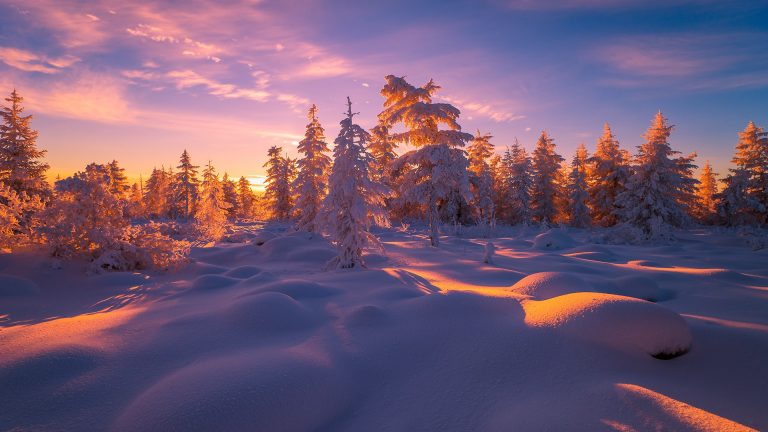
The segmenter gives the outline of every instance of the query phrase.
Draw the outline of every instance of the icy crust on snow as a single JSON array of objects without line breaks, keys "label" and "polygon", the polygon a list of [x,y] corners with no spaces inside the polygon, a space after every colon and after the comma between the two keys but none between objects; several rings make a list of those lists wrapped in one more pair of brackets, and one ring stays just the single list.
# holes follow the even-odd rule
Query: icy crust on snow
[{"label": "icy crust on snow", "polygon": [[639,351],[660,358],[669,358],[684,354],[691,348],[692,336],[687,324],[681,316],[661,306],[645,301],[616,295],[584,292],[577,292],[547,299],[542,301],[528,301],[524,303],[526,325],[537,327],[556,328],[559,332],[608,346],[631,351]]},{"label": "icy crust on snow", "polygon": [[[578,246],[558,252],[534,252],[528,245],[533,233],[495,239],[494,264],[483,263],[485,240],[445,239],[439,249],[424,247],[423,238],[404,233],[386,232],[387,255],[367,270],[321,271],[334,248],[322,238],[300,234],[272,236],[264,242],[224,243],[193,251],[193,261],[183,272],[150,275],[123,273],[90,276],[66,270],[34,272],[27,256],[21,265],[0,260],[3,282],[19,277],[40,288],[35,296],[2,297],[0,316],[0,430],[334,430],[747,430],[768,428],[762,404],[766,374],[762,364],[768,323],[758,320],[768,280],[757,271],[765,255],[735,257],[723,250],[712,251],[705,271],[692,271],[689,255],[703,249],[700,242],[673,248],[644,248],[585,244],[577,232],[569,235]],[[78,299],[88,307],[61,309],[60,302]],[[16,322],[16,309],[27,312],[35,309]],[[10,274],[17,267],[28,277]]]}]

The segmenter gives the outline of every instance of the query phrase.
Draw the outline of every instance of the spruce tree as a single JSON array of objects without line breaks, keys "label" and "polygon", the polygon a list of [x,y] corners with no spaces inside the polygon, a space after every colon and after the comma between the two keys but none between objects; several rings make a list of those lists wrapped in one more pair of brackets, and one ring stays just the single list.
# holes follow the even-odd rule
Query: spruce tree
[{"label": "spruce tree", "polygon": [[144,199],[144,203],[147,215],[152,218],[163,218],[168,216],[169,206],[168,198],[170,186],[168,175],[164,168],[159,169],[154,168],[146,184]]},{"label": "spruce tree", "polygon": [[351,100],[347,98],[347,117],[340,122],[341,130],[335,141],[333,164],[329,178],[329,193],[324,199],[321,219],[324,230],[328,232],[332,241],[338,249],[338,256],[330,262],[330,267],[345,268],[364,267],[363,250],[368,247],[380,245],[377,238],[369,231],[373,225],[388,226],[384,199],[387,189],[383,184],[372,178],[372,168],[376,162],[365,147],[372,136],[352,121],[355,114],[351,108]]},{"label": "spruce tree", "polygon": [[[456,203],[457,197],[467,203],[472,200],[467,169],[468,163],[463,147],[473,136],[462,131],[457,121],[461,111],[449,104],[432,102],[432,97],[440,88],[431,80],[423,86],[417,87],[410,84],[402,77],[388,75],[381,93],[385,98],[384,109],[379,115],[380,121],[390,127],[401,123],[407,131],[391,135],[394,142],[407,143],[418,148],[402,155],[392,165],[393,174],[397,179],[399,205],[409,204],[420,205],[426,207],[430,231],[430,242],[432,246],[439,246],[439,207],[441,203]],[[440,129],[441,124],[448,129]]]},{"label": "spruce tree", "polygon": [[374,161],[372,167],[372,177],[386,184],[389,180],[391,163],[397,158],[395,151],[397,144],[390,136],[389,129],[385,123],[380,121],[370,132],[371,138],[368,149]]},{"label": "spruce tree", "polygon": [[39,133],[31,128],[32,115],[23,115],[24,109],[22,105],[23,99],[14,88],[9,97],[4,99],[11,105],[4,106],[0,114],[2,121],[0,125],[0,181],[8,186],[18,194],[24,194],[29,197],[37,196],[46,199],[50,194],[50,188],[45,177],[45,173],[49,165],[41,161],[47,151],[37,149],[36,143]]},{"label": "spruce tree", "polygon": [[530,224],[532,212],[531,209],[532,173],[532,162],[526,151],[516,138],[510,150],[505,155],[504,162],[507,167],[508,176],[505,185],[509,202],[509,215],[511,224]]},{"label": "spruce tree", "polygon": [[[723,181],[731,188],[728,192],[732,199],[731,203],[726,206],[724,202],[720,207],[734,209],[734,219],[740,224],[768,224],[768,136],[764,130],[750,121],[745,129],[739,133],[739,141],[732,162],[737,166],[730,170],[732,174]],[[744,197],[736,197],[736,188]]]},{"label": "spruce tree", "polygon": [[587,174],[587,160],[588,156],[587,151],[584,145],[580,144],[572,160],[568,184],[568,221],[570,226],[581,228],[588,227],[591,223],[590,212],[587,204],[589,197],[586,180]]},{"label": "spruce tree", "polygon": [[109,172],[110,183],[109,190],[119,199],[126,200],[130,187],[127,182],[127,178],[124,173],[125,169],[119,166],[118,162],[115,160],[110,161],[107,165]]},{"label": "spruce tree", "polygon": [[254,216],[254,210],[255,196],[250,186],[250,182],[243,176],[241,176],[237,183],[238,209],[238,216],[241,218],[248,219]]},{"label": "spruce tree", "polygon": [[203,172],[203,180],[201,186],[199,203],[195,216],[196,225],[203,238],[214,241],[220,240],[224,236],[227,219],[227,211],[230,205],[225,201],[223,187],[215,169],[209,161]]},{"label": "spruce tree", "polygon": [[612,132],[608,123],[605,123],[603,134],[597,143],[595,154],[588,159],[589,166],[587,182],[589,186],[590,205],[592,212],[592,217],[597,225],[604,226],[611,226],[617,224],[616,211],[616,197],[625,190],[625,185],[631,173],[628,162],[629,158],[625,151],[621,149],[618,142]]},{"label": "spruce tree", "polygon": [[565,161],[563,157],[556,153],[553,139],[549,137],[546,131],[542,131],[533,154],[532,163],[532,179],[531,198],[532,216],[536,222],[546,225],[555,221],[558,214],[558,206],[562,199],[562,193],[561,189],[562,181],[561,163]]},{"label": "spruce tree", "polygon": [[239,213],[239,197],[236,183],[228,177],[228,173],[225,172],[222,178],[222,185],[225,203],[226,201],[229,205],[227,211],[227,215],[230,220],[236,219]]},{"label": "spruce tree", "polygon": [[191,160],[186,148],[181,155],[179,165],[177,166],[178,172],[174,175],[172,188],[173,200],[175,207],[175,213],[186,221],[194,214],[197,202],[200,184],[197,176],[199,166],[192,165]]},{"label": "spruce tree", "polygon": [[296,178],[293,183],[293,187],[296,199],[294,207],[297,217],[297,228],[310,232],[316,232],[315,220],[320,209],[321,204],[327,192],[327,180],[331,162],[330,157],[324,153],[330,151],[325,140],[324,131],[317,117],[317,108],[314,104],[309,108],[308,117],[310,122],[306,127],[305,138],[299,142],[297,149],[303,156],[297,163],[298,171]]},{"label": "spruce tree", "polygon": [[265,186],[265,196],[272,218],[281,221],[285,221],[291,218],[291,214],[293,206],[293,195],[292,186],[295,175],[295,164],[291,159],[282,155],[282,148],[274,146],[268,150],[268,160],[264,166],[267,167],[267,176]]},{"label": "spruce tree", "polygon": [[718,192],[717,185],[716,175],[713,171],[710,162],[706,161],[701,173],[698,186],[696,191],[697,203],[696,201],[695,215],[699,221],[711,223],[716,212],[716,201],[715,197]]},{"label": "spruce tree", "polygon": [[669,228],[682,226],[689,221],[688,213],[690,205],[695,202],[695,188],[698,181],[692,178],[692,172],[695,167],[692,161],[695,154],[685,157],[677,156],[680,152],[672,150],[668,140],[673,128],[659,111],[645,134],[646,143],[638,147],[638,153],[635,158],[636,166],[626,185],[626,190],[617,197],[618,216],[633,227],[640,229],[646,239],[663,238],[669,235]]},{"label": "spruce tree", "polygon": [[494,151],[494,147],[490,140],[493,137],[489,134],[481,134],[479,129],[472,142],[468,147],[468,151],[469,171],[472,175],[471,179],[473,195],[473,205],[478,215],[477,219],[480,224],[487,225],[492,225],[495,215],[493,197],[493,174],[488,162]]}]

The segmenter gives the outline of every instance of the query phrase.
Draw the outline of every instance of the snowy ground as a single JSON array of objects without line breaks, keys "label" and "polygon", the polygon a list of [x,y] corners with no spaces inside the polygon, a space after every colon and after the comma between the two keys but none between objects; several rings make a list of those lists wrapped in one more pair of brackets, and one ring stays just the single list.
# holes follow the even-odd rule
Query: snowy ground
[{"label": "snowy ground", "polygon": [[321,271],[334,252],[324,240],[297,234],[276,237],[271,228],[244,235],[249,241],[193,250],[196,262],[174,275],[112,274],[86,277],[83,265],[68,264],[59,270],[32,254],[0,255],[0,430],[284,430],[288,431],[547,430],[743,430],[768,428],[768,250],[752,251],[741,239],[707,230],[682,233],[677,244],[654,247],[587,244],[585,232],[553,233],[534,241],[535,232],[510,232],[508,237],[493,239],[498,252],[492,265],[482,263],[485,240],[447,237],[438,249],[429,248],[423,235],[394,231],[383,232],[387,255],[368,255],[369,271]]}]

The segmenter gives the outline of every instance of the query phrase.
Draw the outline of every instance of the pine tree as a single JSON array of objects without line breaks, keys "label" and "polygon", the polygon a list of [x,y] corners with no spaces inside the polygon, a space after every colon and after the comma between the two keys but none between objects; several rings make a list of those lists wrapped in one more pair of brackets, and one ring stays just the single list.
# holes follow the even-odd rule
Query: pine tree
[{"label": "pine tree", "polygon": [[220,240],[224,236],[227,219],[227,211],[230,205],[225,201],[223,187],[215,170],[210,161],[203,171],[203,181],[201,186],[199,203],[197,211],[195,215],[196,225],[203,238],[214,241]]},{"label": "pine tree", "polygon": [[107,166],[109,171],[109,180],[110,184],[109,189],[118,199],[125,200],[129,191],[130,187],[127,182],[127,178],[124,173],[125,169],[119,166],[118,162],[116,160],[112,160]]},{"label": "pine tree", "polygon": [[625,190],[625,185],[631,173],[628,164],[628,156],[625,151],[620,148],[619,143],[614,136],[608,123],[605,123],[603,136],[598,140],[595,154],[587,160],[589,165],[587,182],[589,186],[590,205],[595,223],[601,226],[611,226],[617,224],[616,211],[616,197]]},{"label": "pine tree", "polygon": [[697,203],[696,201],[695,215],[699,221],[711,223],[716,212],[716,201],[715,197],[718,192],[717,185],[716,175],[713,171],[709,161],[706,161],[702,169],[698,186],[696,191]]},{"label": "pine tree", "polygon": [[241,218],[248,219],[254,216],[254,205],[256,198],[250,186],[250,182],[243,176],[241,176],[237,183],[238,207],[238,216]]},{"label": "pine tree", "polygon": [[144,200],[146,210],[149,217],[156,218],[162,218],[167,217],[169,210],[169,203],[168,199],[170,184],[167,173],[164,168],[160,169],[154,168],[147,182]]},{"label": "pine tree", "polygon": [[230,220],[236,219],[240,211],[239,206],[239,197],[236,183],[230,179],[227,173],[225,172],[222,179],[222,185],[225,203],[226,201],[229,205],[227,211],[227,215]]},{"label": "pine tree", "polygon": [[[745,129],[739,135],[739,141],[732,161],[737,167],[730,170],[732,174],[724,181],[732,189],[728,191],[733,200],[727,207],[724,202],[720,207],[733,209],[737,212],[733,215],[739,224],[768,224],[768,136],[765,131],[750,121]],[[746,196],[740,197],[733,196],[737,189]]]},{"label": "pine tree", "polygon": [[372,167],[372,174],[373,178],[383,182],[385,184],[389,181],[391,164],[397,157],[395,150],[398,144],[392,140],[387,125],[380,121],[370,132],[371,138],[368,149],[374,161]]},{"label": "pine tree", "polygon": [[[384,111],[379,114],[380,121],[390,127],[400,123],[408,130],[391,136],[395,142],[410,144],[419,148],[399,157],[392,165],[393,175],[398,178],[399,200],[403,204],[413,204],[426,206],[430,230],[430,241],[432,246],[439,246],[439,206],[441,202],[455,202],[457,196],[467,203],[472,200],[467,169],[468,162],[462,147],[473,138],[471,134],[463,133],[457,121],[460,114],[460,110],[449,104],[432,102],[432,97],[440,88],[431,80],[422,87],[416,87],[406,82],[404,78],[388,75],[381,93],[385,98]],[[444,125],[448,129],[440,129],[440,125]]]},{"label": "pine tree", "polygon": [[10,103],[10,107],[4,107],[0,113],[2,120],[0,127],[0,181],[10,187],[18,194],[24,193],[29,197],[38,196],[44,199],[50,195],[50,188],[45,177],[45,173],[49,165],[41,161],[47,151],[37,149],[36,142],[39,133],[32,129],[30,124],[32,119],[31,115],[24,116],[22,104],[23,99],[14,89],[10,96],[4,100]]},{"label": "pine tree", "polygon": [[722,219],[725,224],[734,226],[755,224],[757,222],[756,213],[762,210],[761,204],[749,193],[750,183],[750,172],[743,168],[737,166],[723,181],[725,186],[723,190],[716,195],[716,205],[718,216]]},{"label": "pine tree", "polygon": [[297,228],[310,232],[316,232],[315,220],[320,209],[321,204],[327,192],[327,179],[332,159],[324,153],[329,151],[324,135],[324,131],[317,117],[317,107],[313,104],[310,108],[308,114],[310,121],[306,128],[305,137],[298,145],[297,150],[304,155],[298,162],[298,173],[292,187],[296,196],[295,209],[297,216]]},{"label": "pine tree", "polygon": [[669,227],[678,227],[687,223],[689,206],[695,202],[695,188],[698,181],[692,178],[692,172],[695,166],[692,161],[695,155],[672,158],[681,152],[673,151],[668,141],[673,126],[669,125],[660,111],[655,117],[644,136],[646,143],[638,147],[635,170],[626,185],[627,189],[617,197],[618,214],[622,220],[641,230],[646,239],[660,238],[668,236]]},{"label": "pine tree", "polygon": [[587,174],[587,162],[588,156],[587,151],[584,145],[580,144],[574,157],[571,164],[571,170],[569,174],[568,191],[568,220],[570,226],[582,228],[587,227],[591,225],[590,212],[587,204],[589,197],[586,180]]},{"label": "pine tree", "polygon": [[143,196],[140,185],[138,183],[134,183],[131,187],[128,199],[127,213],[129,217],[134,218],[141,218],[145,216],[145,212]]},{"label": "pine tree", "polygon": [[174,212],[180,217],[187,221],[195,212],[199,191],[200,183],[197,176],[199,166],[196,166],[191,163],[191,159],[186,148],[181,155],[179,164],[177,167],[178,171],[173,178],[172,192],[175,205]]},{"label": "pine tree", "polygon": [[546,225],[554,221],[558,213],[558,204],[562,200],[561,181],[562,174],[560,168],[564,158],[556,153],[553,139],[549,137],[546,131],[542,131],[533,154],[532,163],[532,179],[531,198],[532,216],[536,222]]},{"label": "pine tree", "polygon": [[505,163],[508,167],[508,176],[506,182],[506,187],[509,204],[510,224],[527,224],[531,222],[532,211],[531,208],[531,193],[533,185],[532,168],[532,162],[526,151],[516,138],[507,156],[505,153]]},{"label": "pine tree", "polygon": [[478,213],[478,222],[484,225],[492,225],[495,218],[493,196],[493,175],[488,162],[494,151],[494,147],[490,140],[493,137],[489,134],[481,134],[479,129],[468,149],[469,170],[472,176],[473,205]]},{"label": "pine tree", "polygon": [[268,150],[268,160],[264,166],[267,167],[267,175],[265,189],[265,198],[270,209],[272,217],[277,220],[285,221],[291,218],[291,213],[293,206],[292,196],[293,196],[292,186],[295,175],[295,164],[291,159],[282,155],[282,148],[274,146]]},{"label": "pine tree", "polygon": [[355,114],[351,108],[351,100],[347,98],[347,116],[341,122],[341,130],[335,141],[334,160],[329,179],[329,192],[323,202],[322,216],[323,226],[338,249],[338,256],[330,263],[331,267],[344,268],[365,267],[362,253],[365,248],[372,246],[380,246],[378,239],[369,231],[373,225],[388,226],[384,199],[387,190],[385,186],[371,176],[372,168],[376,162],[365,147],[372,136],[352,121]]}]

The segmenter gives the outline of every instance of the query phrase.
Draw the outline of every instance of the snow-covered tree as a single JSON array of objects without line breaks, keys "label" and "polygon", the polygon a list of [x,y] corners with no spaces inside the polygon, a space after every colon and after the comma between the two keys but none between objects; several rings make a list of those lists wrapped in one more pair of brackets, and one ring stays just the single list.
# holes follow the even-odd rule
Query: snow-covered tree
[{"label": "snow-covered tree", "polygon": [[749,194],[750,184],[750,173],[746,169],[738,167],[734,169],[731,169],[731,173],[722,180],[725,186],[721,192],[716,195],[716,205],[718,216],[722,219],[725,224],[735,226],[756,224],[757,220],[756,216],[763,208],[753,195]]},{"label": "snow-covered tree", "polygon": [[222,178],[222,185],[225,203],[226,201],[229,205],[227,211],[227,215],[230,220],[236,219],[239,213],[239,197],[236,183],[228,177],[228,173],[225,172]]},{"label": "snow-covered tree", "polygon": [[5,249],[9,249],[32,242],[36,236],[36,230],[39,226],[40,220],[37,216],[44,208],[44,204],[38,196],[31,197],[27,197],[25,192],[18,194],[10,186],[0,183],[0,250]]},{"label": "snow-covered tree", "polygon": [[0,114],[2,121],[0,125],[0,181],[8,186],[18,194],[24,193],[29,198],[36,196],[44,198],[50,194],[50,188],[45,177],[45,173],[49,165],[41,161],[46,152],[37,148],[36,144],[38,132],[32,129],[30,124],[32,119],[31,115],[24,116],[22,104],[23,98],[14,90],[6,100],[11,106],[4,106]]},{"label": "snow-covered tree", "polygon": [[[388,75],[381,93],[385,98],[384,111],[379,114],[379,120],[390,128],[401,123],[407,131],[393,134],[392,139],[396,142],[409,144],[418,148],[401,155],[392,165],[393,176],[398,178],[399,202],[426,206],[430,230],[430,241],[432,246],[439,246],[439,205],[457,195],[467,202],[472,200],[467,169],[468,163],[463,147],[473,136],[463,132],[457,121],[460,114],[460,110],[449,104],[432,102],[432,97],[440,88],[431,80],[422,87],[416,87],[410,84],[402,77]],[[442,124],[448,129],[439,129]]]},{"label": "snow-covered tree", "polygon": [[616,197],[625,190],[625,185],[630,175],[629,158],[627,152],[621,149],[618,142],[612,132],[608,123],[605,123],[603,134],[597,143],[596,152],[588,160],[589,165],[587,182],[589,186],[590,205],[592,212],[592,217],[596,224],[602,226],[611,226],[617,224],[616,211]]},{"label": "snow-covered tree", "polygon": [[694,213],[698,220],[705,222],[712,222],[713,217],[716,213],[716,201],[715,197],[718,192],[717,185],[716,175],[713,171],[710,162],[706,161],[700,175],[699,182],[696,192],[697,201]]},{"label": "snow-covered tree", "polygon": [[117,160],[113,160],[106,165],[109,171],[110,191],[119,199],[126,199],[130,188],[127,181],[124,168],[120,167]]},{"label": "snow-covered tree", "polygon": [[144,200],[147,213],[148,216],[154,218],[163,218],[168,216],[170,208],[169,196],[171,191],[171,180],[168,175],[168,172],[163,168],[160,169],[154,168],[146,184]]},{"label": "snow-covered tree", "polygon": [[493,137],[489,134],[481,134],[479,129],[472,142],[467,149],[469,165],[469,170],[472,175],[471,180],[473,195],[473,199],[472,203],[478,214],[478,223],[489,226],[492,225],[495,217],[495,211],[493,197],[493,174],[489,165],[489,161],[494,152],[494,147],[490,140]]},{"label": "snow-covered tree", "polygon": [[201,186],[198,207],[195,216],[196,225],[203,238],[210,240],[217,241],[221,239],[225,233],[227,220],[227,211],[230,205],[225,201],[223,188],[222,184],[215,170],[210,161],[203,171],[203,180]]},{"label": "snow-covered tree", "polygon": [[129,225],[123,214],[123,202],[110,191],[110,171],[107,165],[89,164],[83,172],[79,172],[72,176],[56,182],[54,198],[45,212],[46,225],[44,231],[53,256],[66,258],[78,255],[85,255],[94,258],[118,244],[126,227]]},{"label": "snow-covered tree", "polygon": [[250,182],[243,176],[241,176],[237,183],[238,207],[238,217],[247,219],[253,217],[255,210],[256,197],[252,190],[251,191]]},{"label": "snow-covered tree", "polygon": [[327,192],[328,173],[331,165],[331,158],[324,153],[330,151],[325,140],[324,131],[317,117],[317,107],[313,104],[310,108],[308,114],[310,121],[306,128],[305,137],[299,144],[297,149],[303,156],[297,163],[298,173],[293,183],[293,187],[296,199],[294,207],[297,215],[297,228],[310,232],[316,232],[315,220],[320,209],[321,204]]},{"label": "snow-covered tree", "polygon": [[351,108],[351,100],[347,98],[347,117],[341,121],[341,130],[334,142],[334,159],[329,179],[329,194],[324,198],[321,216],[322,226],[338,249],[338,256],[330,263],[331,267],[343,268],[364,267],[363,250],[372,246],[380,246],[378,240],[369,230],[374,225],[389,226],[384,201],[387,189],[382,183],[372,178],[372,168],[376,162],[366,148],[371,135],[352,121],[355,114]]},{"label": "snow-covered tree", "polygon": [[563,157],[556,153],[554,141],[546,131],[542,131],[535,148],[532,160],[532,172],[531,205],[532,215],[535,221],[545,225],[554,221],[558,214],[559,204],[563,198],[561,189],[562,181],[561,163],[565,161]]},{"label": "snow-covered tree", "polygon": [[[744,131],[739,133],[739,140],[732,162],[737,166],[730,170],[732,174],[726,178],[728,193],[735,200],[726,206],[723,202],[722,208],[738,209],[735,219],[741,224],[768,224],[768,134],[763,130],[750,121]],[[740,197],[735,197],[736,189],[746,196]]]},{"label": "snow-covered tree", "polygon": [[174,209],[175,214],[187,221],[195,212],[199,191],[200,183],[197,176],[199,166],[196,166],[191,163],[191,159],[186,149],[181,154],[179,165],[177,166],[178,172],[173,176],[172,190]]},{"label": "snow-covered tree", "polygon": [[378,180],[385,184],[389,181],[391,164],[397,157],[395,150],[398,144],[390,137],[389,129],[386,124],[380,121],[370,132],[371,138],[368,149],[374,161],[372,166],[371,173],[374,179]]},{"label": "snow-covered tree", "polygon": [[692,171],[696,168],[692,161],[695,155],[673,157],[681,153],[672,149],[668,141],[673,126],[669,125],[660,111],[655,117],[644,137],[647,142],[638,147],[638,153],[635,158],[634,174],[630,177],[626,185],[626,190],[617,196],[618,214],[623,221],[641,230],[646,239],[667,237],[669,228],[682,226],[689,220],[688,215],[689,206],[695,202],[695,188],[698,181],[692,177]]},{"label": "snow-covered tree", "polygon": [[282,148],[274,146],[268,150],[268,160],[264,166],[267,167],[267,175],[265,185],[265,197],[267,204],[271,211],[271,215],[274,219],[282,221],[290,219],[293,206],[293,195],[292,186],[295,175],[295,164],[291,159],[282,155]]},{"label": "snow-covered tree", "polygon": [[145,216],[145,212],[142,188],[139,183],[135,183],[131,186],[127,202],[126,215],[132,218],[140,218]]},{"label": "snow-covered tree", "polygon": [[591,225],[590,211],[587,203],[589,198],[586,179],[587,177],[587,162],[588,156],[587,151],[584,145],[580,144],[572,160],[567,186],[568,192],[568,222],[570,226],[582,228]]}]

